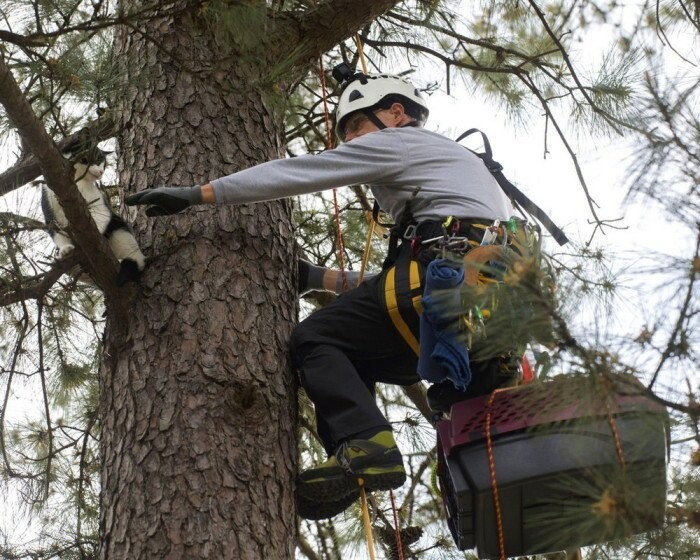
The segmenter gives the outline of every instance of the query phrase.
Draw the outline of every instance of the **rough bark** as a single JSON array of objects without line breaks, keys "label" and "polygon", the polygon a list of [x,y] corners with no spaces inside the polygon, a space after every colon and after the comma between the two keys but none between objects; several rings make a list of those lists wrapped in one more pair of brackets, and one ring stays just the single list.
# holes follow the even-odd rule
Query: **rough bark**
[{"label": "rough bark", "polygon": [[[294,557],[296,530],[293,485],[296,451],[296,390],[287,355],[290,331],[296,316],[296,294],[292,276],[293,246],[290,203],[278,202],[241,206],[202,206],[173,217],[147,219],[140,210],[135,221],[135,230],[146,254],[154,258],[144,277],[129,320],[127,337],[121,345],[107,327],[105,357],[101,373],[101,444],[103,459],[101,522],[103,559],[180,558],[282,559]],[[133,191],[159,184],[189,185],[206,181],[262,161],[283,156],[281,113],[263,93],[249,88],[257,68],[250,59],[236,58],[224,66],[208,67],[222,52],[196,24],[186,17],[153,22],[145,30],[150,39],[126,29],[118,34],[115,57],[126,80],[119,102],[119,182]],[[193,74],[173,59],[186,60]]]}]

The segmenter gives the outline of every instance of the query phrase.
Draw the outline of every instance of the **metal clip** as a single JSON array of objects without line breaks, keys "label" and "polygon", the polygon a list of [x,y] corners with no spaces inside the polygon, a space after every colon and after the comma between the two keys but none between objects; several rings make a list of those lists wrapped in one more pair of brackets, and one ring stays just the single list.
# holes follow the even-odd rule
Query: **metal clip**
[{"label": "metal clip", "polygon": [[414,238],[415,236],[416,238],[417,230],[417,224],[412,224],[408,226],[407,227],[403,235],[403,239],[409,240]]},{"label": "metal clip", "polygon": [[499,226],[501,221],[500,219],[495,219],[492,225],[485,230],[484,235],[480,244],[482,246],[489,245],[493,243],[497,239],[499,230]]}]

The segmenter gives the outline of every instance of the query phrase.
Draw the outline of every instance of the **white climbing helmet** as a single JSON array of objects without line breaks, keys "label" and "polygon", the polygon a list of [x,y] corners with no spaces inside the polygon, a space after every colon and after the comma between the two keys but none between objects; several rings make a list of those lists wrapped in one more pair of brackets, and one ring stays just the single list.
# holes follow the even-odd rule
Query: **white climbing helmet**
[{"label": "white climbing helmet", "polygon": [[342,126],[349,115],[357,111],[371,109],[388,96],[398,96],[412,102],[421,108],[420,115],[416,120],[421,127],[427,119],[429,111],[426,103],[418,90],[410,81],[398,76],[385,74],[369,75],[358,73],[345,85],[335,111],[336,125],[336,134],[341,137]]}]

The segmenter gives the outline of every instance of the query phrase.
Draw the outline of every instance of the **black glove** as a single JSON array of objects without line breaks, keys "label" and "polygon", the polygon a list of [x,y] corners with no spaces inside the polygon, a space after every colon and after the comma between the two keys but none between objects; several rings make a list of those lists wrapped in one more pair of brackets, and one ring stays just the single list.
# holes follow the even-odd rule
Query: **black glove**
[{"label": "black glove", "polygon": [[323,283],[323,279],[327,269],[316,265],[301,258],[298,261],[298,289],[300,296],[314,290],[321,291],[325,290]]},{"label": "black glove", "polygon": [[146,215],[150,217],[174,214],[182,211],[191,206],[202,202],[201,188],[198,185],[193,187],[160,187],[143,190],[134,194],[128,195],[125,199],[126,205],[148,205],[146,209]]}]

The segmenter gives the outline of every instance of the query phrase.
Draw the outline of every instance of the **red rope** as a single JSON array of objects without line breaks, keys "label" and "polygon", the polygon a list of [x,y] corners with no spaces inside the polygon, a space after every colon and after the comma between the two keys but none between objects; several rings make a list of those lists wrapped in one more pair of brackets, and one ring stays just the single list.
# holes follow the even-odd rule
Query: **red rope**
[{"label": "red rope", "polygon": [[598,386],[602,389],[602,393],[601,397],[605,405],[607,421],[611,430],[612,435],[614,442],[617,457],[623,471],[626,467],[626,463],[624,458],[622,444],[621,440],[610,402],[610,394],[615,392],[615,387],[610,379],[604,377],[598,382]]},{"label": "red rope", "polygon": [[491,433],[491,409],[496,393],[500,391],[496,389],[491,394],[487,404],[486,420],[484,430],[487,447],[487,452],[491,482],[491,489],[494,506],[497,527],[497,531],[499,554],[499,560],[506,560],[504,536],[501,506],[499,493],[496,476],[495,463]]},{"label": "red rope", "polygon": [[611,411],[609,409],[607,416],[613,437],[617,456],[623,471],[626,465],[623,453],[620,435],[619,434],[616,423],[614,419]]},{"label": "red rope", "polygon": [[392,508],[393,513],[395,530],[397,547],[397,560],[404,560],[402,545],[400,522],[396,506],[395,501],[393,490],[390,489],[390,497]]},{"label": "red rope", "polygon": [[[342,281],[342,291],[347,290],[347,278],[344,260],[344,246],[340,221],[340,213],[337,193],[337,189],[333,188],[333,198],[336,238],[338,253],[338,263],[340,268]],[[333,140],[332,127],[327,99],[327,89],[322,57],[319,57],[319,74],[321,83],[325,125],[326,130],[325,145],[326,149],[332,149],[334,144]]]}]

